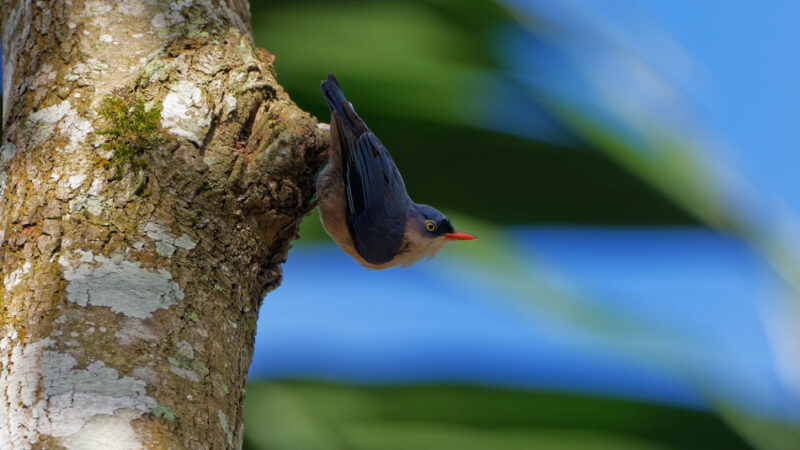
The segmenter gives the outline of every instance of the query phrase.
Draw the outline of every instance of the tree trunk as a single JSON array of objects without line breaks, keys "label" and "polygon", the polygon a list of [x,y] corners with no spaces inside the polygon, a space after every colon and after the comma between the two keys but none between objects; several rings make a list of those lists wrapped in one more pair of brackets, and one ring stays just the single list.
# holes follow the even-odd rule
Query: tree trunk
[{"label": "tree trunk", "polygon": [[0,292],[0,386],[4,400],[0,408],[0,448],[224,448],[241,446],[246,375],[251,360],[258,308],[265,294],[281,282],[281,265],[314,192],[313,180],[329,137],[314,119],[293,104],[276,81],[270,54],[254,47],[249,32],[249,12],[246,0],[190,0],[62,1],[0,0],[2,20],[4,140],[0,149]]}]

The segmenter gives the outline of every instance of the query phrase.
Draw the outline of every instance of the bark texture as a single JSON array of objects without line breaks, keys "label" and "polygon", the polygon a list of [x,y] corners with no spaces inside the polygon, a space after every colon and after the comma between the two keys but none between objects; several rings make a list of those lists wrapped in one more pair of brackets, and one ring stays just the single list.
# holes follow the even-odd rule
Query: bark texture
[{"label": "bark texture", "polygon": [[[0,448],[240,448],[245,387],[260,300],[280,282],[282,263],[313,193],[313,181],[329,137],[313,118],[296,107],[275,80],[271,54],[255,48],[250,37],[248,4],[245,0],[117,1],[59,1],[1,0],[5,140],[0,148],[0,365]],[[102,111],[104,102],[116,102],[123,122],[137,122],[136,111],[154,111],[156,131],[140,136],[134,127],[114,135],[115,119]],[[119,150],[133,141],[141,144],[133,157]]]}]

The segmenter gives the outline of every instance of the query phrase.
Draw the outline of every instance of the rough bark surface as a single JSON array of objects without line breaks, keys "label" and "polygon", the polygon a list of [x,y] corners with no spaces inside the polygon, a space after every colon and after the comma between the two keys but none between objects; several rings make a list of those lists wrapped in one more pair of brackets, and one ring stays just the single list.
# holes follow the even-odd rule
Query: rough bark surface
[{"label": "rough bark surface", "polygon": [[[327,135],[312,118],[294,105],[276,81],[270,54],[254,47],[249,32],[249,10],[245,0],[117,1],[59,1],[1,0],[5,137],[0,148],[0,361],[0,448],[225,448],[241,446],[245,387],[260,300],[281,281],[281,266],[304,210],[308,208]],[[99,113],[105,97],[158,112],[156,136],[139,156],[141,164],[115,157],[117,135],[99,133],[112,127],[111,119]]]}]

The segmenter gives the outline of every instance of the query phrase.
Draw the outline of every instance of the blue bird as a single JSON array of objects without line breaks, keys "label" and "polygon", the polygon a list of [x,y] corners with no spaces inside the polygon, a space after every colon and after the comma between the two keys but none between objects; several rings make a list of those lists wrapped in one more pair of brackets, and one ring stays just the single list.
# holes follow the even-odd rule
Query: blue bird
[{"label": "blue bird", "polygon": [[376,269],[401,266],[407,267],[424,257],[432,257],[448,243],[457,240],[472,240],[477,238],[469,234],[455,231],[449,220],[444,214],[429,206],[413,202],[407,192],[400,173],[386,148],[359,117],[345,97],[336,78],[329,73],[327,80],[321,83],[321,90],[331,112],[329,163],[320,175],[317,183],[318,203],[322,223],[326,231],[343,250],[365,267]]}]

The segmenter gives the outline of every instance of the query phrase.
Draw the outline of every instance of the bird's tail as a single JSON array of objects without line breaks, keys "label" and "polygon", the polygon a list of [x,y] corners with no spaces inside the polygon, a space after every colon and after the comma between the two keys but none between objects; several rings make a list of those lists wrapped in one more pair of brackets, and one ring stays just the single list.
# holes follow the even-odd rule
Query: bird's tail
[{"label": "bird's tail", "polygon": [[369,130],[364,122],[353,109],[352,105],[346,98],[336,78],[332,74],[328,74],[327,80],[321,82],[321,90],[332,113],[335,111],[344,123],[343,123],[354,135],[357,138]]}]

